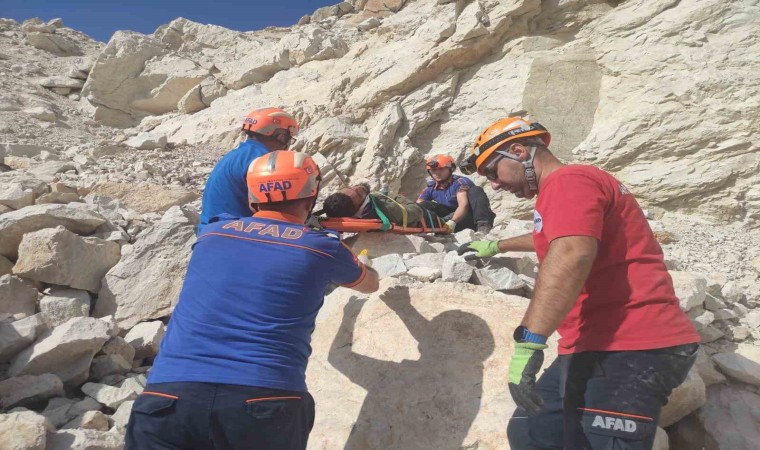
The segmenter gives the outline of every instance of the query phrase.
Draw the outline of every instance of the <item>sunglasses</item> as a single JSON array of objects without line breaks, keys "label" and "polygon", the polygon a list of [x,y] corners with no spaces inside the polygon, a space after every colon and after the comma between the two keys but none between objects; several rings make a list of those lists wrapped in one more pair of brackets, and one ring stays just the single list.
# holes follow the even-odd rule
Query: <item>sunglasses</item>
[{"label": "sunglasses", "polygon": [[498,164],[504,156],[500,155],[495,155],[492,161],[487,164],[479,173],[484,176],[490,181],[494,181],[498,179],[497,168],[498,168]]}]

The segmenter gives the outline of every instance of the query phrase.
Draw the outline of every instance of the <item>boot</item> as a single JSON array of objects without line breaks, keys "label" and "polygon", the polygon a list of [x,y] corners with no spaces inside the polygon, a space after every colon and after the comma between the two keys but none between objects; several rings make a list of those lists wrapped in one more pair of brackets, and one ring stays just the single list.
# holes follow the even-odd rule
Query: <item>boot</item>
[{"label": "boot", "polygon": [[477,232],[485,236],[486,235],[492,230],[493,226],[488,222],[481,221],[477,222]]}]

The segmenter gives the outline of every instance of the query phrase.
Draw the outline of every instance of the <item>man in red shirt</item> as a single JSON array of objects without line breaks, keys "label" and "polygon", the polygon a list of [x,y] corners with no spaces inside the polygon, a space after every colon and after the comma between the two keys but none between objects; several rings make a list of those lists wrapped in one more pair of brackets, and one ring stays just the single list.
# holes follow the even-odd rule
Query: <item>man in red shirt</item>
[{"label": "man in red shirt", "polygon": [[[659,246],[638,203],[625,186],[609,174],[592,166],[564,165],[548,150],[551,136],[542,125],[508,117],[491,125],[480,135],[462,172],[485,175],[495,190],[506,190],[521,198],[536,198],[533,234],[497,241],[476,241],[460,246],[460,254],[476,251],[466,259],[485,257],[508,251],[536,251],[541,264],[533,297],[520,326],[515,331],[515,351],[509,367],[509,389],[518,407],[507,428],[511,449],[651,449],[660,413],[671,391],[683,381],[694,361],[700,338],[687,316],[681,310]],[[558,358],[536,382],[548,336],[556,331],[560,334]]]}]

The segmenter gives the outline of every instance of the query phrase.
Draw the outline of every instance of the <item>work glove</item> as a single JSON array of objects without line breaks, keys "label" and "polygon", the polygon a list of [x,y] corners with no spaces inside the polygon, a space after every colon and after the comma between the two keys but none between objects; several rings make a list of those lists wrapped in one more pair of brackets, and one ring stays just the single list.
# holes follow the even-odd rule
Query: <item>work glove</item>
[{"label": "work glove", "polygon": [[547,344],[524,342],[522,343],[515,343],[515,351],[511,360],[509,368],[508,381],[509,390],[516,404],[524,409],[530,414],[534,414],[538,412],[543,404],[543,400],[534,390],[536,376],[542,365],[544,359],[543,350],[547,348]]},{"label": "work glove", "polygon": [[372,264],[370,259],[368,255],[368,249],[364,249],[357,255],[357,259],[366,266],[368,267],[372,267]]},{"label": "work glove", "polygon": [[451,220],[446,221],[445,224],[449,234],[454,233],[457,223],[453,220],[449,219]]},{"label": "work glove", "polygon": [[460,255],[470,252],[476,252],[475,254],[467,255],[463,258],[466,260],[474,260],[493,256],[499,253],[498,241],[485,241],[474,241],[463,244],[458,248],[457,253]]}]

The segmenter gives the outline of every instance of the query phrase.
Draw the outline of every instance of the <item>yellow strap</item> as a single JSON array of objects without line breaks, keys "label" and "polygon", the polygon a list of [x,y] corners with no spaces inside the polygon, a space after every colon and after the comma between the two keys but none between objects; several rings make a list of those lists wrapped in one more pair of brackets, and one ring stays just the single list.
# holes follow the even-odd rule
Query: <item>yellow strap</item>
[{"label": "yellow strap", "polygon": [[408,218],[407,211],[405,207],[392,198],[383,194],[378,194],[376,195],[380,195],[386,198],[387,198],[397,204],[401,209],[403,220],[402,228],[407,228]]}]

